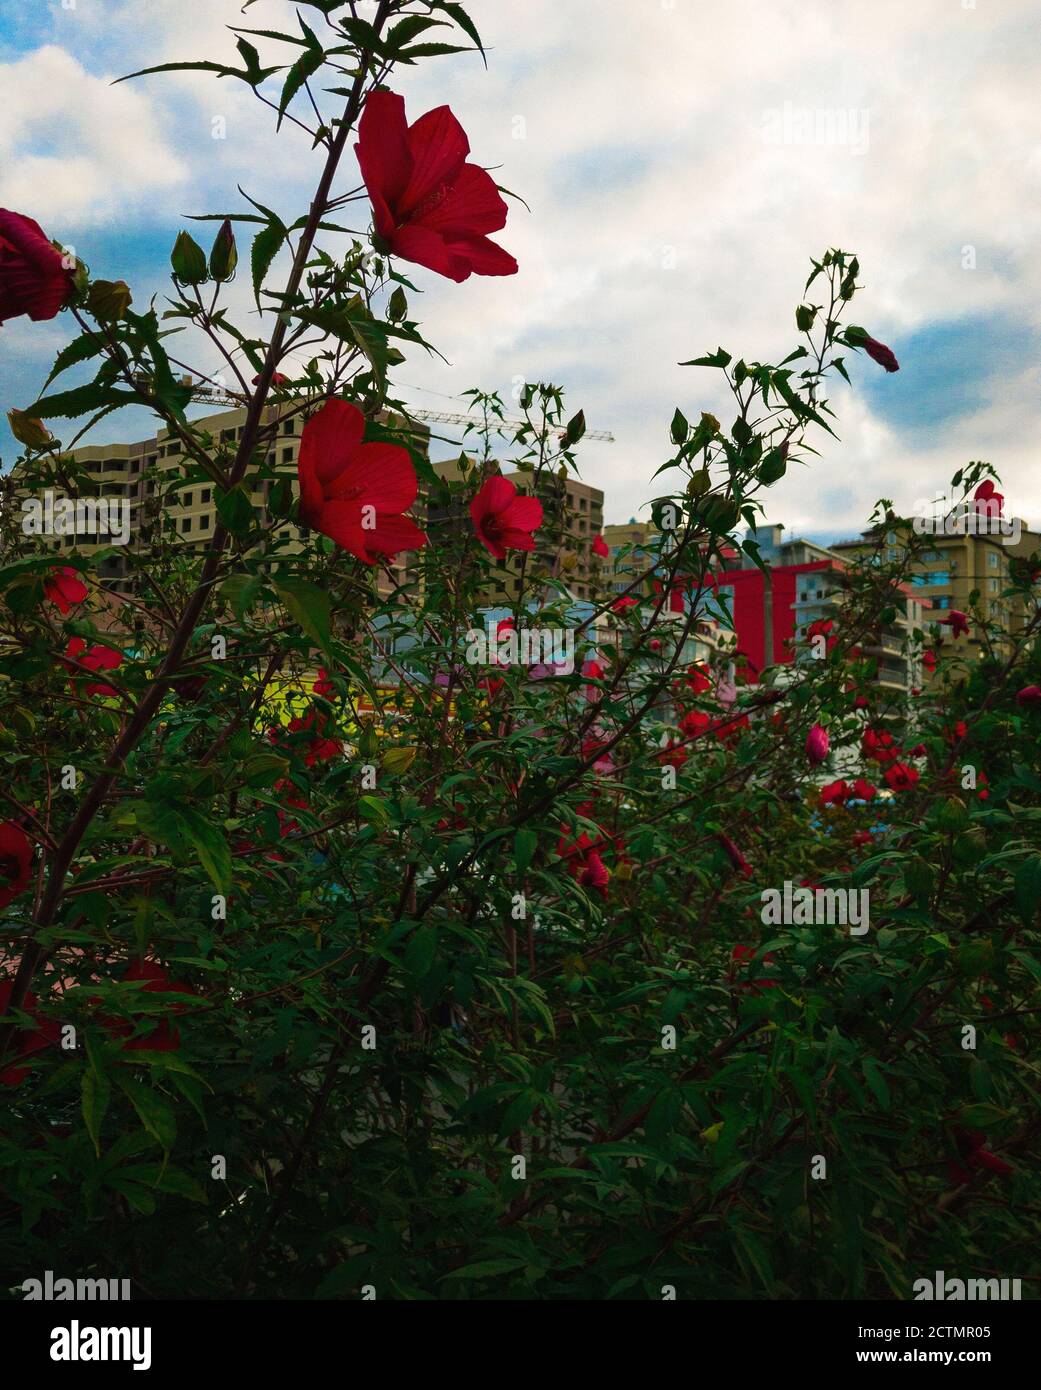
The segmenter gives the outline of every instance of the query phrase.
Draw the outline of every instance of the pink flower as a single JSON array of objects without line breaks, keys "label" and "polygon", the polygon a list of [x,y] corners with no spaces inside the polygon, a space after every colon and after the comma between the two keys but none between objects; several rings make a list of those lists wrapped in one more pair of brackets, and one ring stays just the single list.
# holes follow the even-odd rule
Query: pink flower
[{"label": "pink flower", "polygon": [[811,765],[817,765],[823,762],[827,757],[830,745],[829,737],[825,729],[820,724],[813,724],[807,736],[805,748],[807,757]]},{"label": "pink flower", "polygon": [[1020,690],[1016,696],[1016,702],[1022,708],[1026,708],[1035,707],[1041,704],[1041,688],[1037,685],[1030,685]]}]

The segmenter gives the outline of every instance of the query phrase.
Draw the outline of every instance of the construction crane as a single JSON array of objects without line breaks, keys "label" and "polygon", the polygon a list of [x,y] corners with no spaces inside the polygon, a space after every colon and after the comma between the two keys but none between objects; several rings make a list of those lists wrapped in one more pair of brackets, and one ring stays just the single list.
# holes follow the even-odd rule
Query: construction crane
[{"label": "construction crane", "polygon": [[[198,402],[225,406],[231,408],[243,408],[245,404],[243,397],[230,394],[225,388],[196,382],[184,377],[183,384],[192,388],[192,400]],[[481,426],[484,422],[479,418],[462,413],[434,411],[408,408],[407,417],[429,423],[452,424],[466,426]],[[614,435],[608,431],[586,429],[583,439],[609,443],[615,443]],[[524,420],[505,418],[496,421],[504,427],[523,428],[530,423]],[[566,434],[566,426],[554,427],[551,432],[561,438]]]}]

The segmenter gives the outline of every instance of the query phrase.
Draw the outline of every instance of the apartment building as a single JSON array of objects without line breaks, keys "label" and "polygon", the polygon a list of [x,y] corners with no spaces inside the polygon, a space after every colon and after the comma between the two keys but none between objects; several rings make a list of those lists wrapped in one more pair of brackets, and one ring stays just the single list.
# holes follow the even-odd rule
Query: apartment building
[{"label": "apartment building", "polygon": [[[1003,596],[1010,583],[1010,559],[1029,555],[1041,548],[1041,536],[1022,526],[1020,540],[1014,544],[999,533],[977,533],[949,534],[942,530],[928,535],[926,547],[914,554],[911,564],[911,583],[916,593],[929,602],[933,621],[951,609],[970,613],[973,593],[979,594],[978,605],[984,615],[1001,629],[997,646],[1006,647],[1009,636],[1024,623],[1025,609],[1021,600]],[[905,558],[911,527],[906,523],[864,531],[860,538],[839,542],[832,547],[836,554],[848,558],[877,554],[880,562],[895,562]],[[967,655],[978,657],[987,648],[981,633],[970,617],[970,633],[961,643]]]},{"label": "apartment building", "polygon": [[[848,561],[822,545],[800,538],[785,539],[781,525],[764,525],[748,530],[747,537],[755,541],[770,572],[745,564],[743,555],[734,551],[711,580],[721,606],[730,614],[736,633],[740,674],[754,682],[764,668],[810,659],[807,643],[815,626],[832,621],[838,629],[847,597]],[[893,620],[876,626],[855,649],[855,655],[872,658],[876,663],[875,681],[880,687],[896,691],[920,687],[923,677],[912,635],[923,627],[930,604],[912,585],[893,585]]]},{"label": "apartment building", "polygon": [[[71,456],[88,477],[77,486],[80,499],[112,499],[123,503],[128,521],[128,540],[115,548],[107,535],[44,535],[40,542],[60,554],[75,550],[88,555],[112,547],[113,553],[102,560],[98,573],[103,585],[115,593],[133,594],[139,587],[137,559],[161,533],[172,542],[201,553],[207,548],[217,525],[216,487],[209,479],[199,478],[197,465],[185,455],[180,439],[164,429],[156,437],[129,444],[87,445],[72,451]],[[302,421],[293,404],[268,406],[263,417],[265,452],[258,450],[252,477],[251,499],[259,540],[277,538],[298,549],[305,533],[290,521],[280,521],[271,513],[271,492],[283,480],[295,482]],[[211,452],[231,457],[245,433],[246,409],[234,408],[192,420],[192,429],[209,437]],[[390,578],[381,571],[378,582],[382,593],[411,577],[414,558],[407,552],[390,569]],[[20,501],[31,495],[20,483],[17,466],[12,472],[15,496]],[[427,437],[413,430],[414,440],[424,450]]]}]

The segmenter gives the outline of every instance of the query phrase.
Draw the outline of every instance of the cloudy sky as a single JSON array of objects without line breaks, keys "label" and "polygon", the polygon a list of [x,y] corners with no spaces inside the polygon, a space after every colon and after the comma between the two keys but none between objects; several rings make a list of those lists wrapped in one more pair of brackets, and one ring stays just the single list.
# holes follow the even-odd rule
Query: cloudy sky
[{"label": "cloudy sky", "polygon": [[[1040,525],[1041,157],[1041,13],[1032,0],[526,0],[468,0],[490,53],[487,72],[476,55],[439,58],[398,74],[411,118],[447,100],[469,133],[474,158],[524,198],[497,239],[519,258],[519,276],[454,285],[414,266],[424,331],[450,365],[413,356],[399,371],[414,405],[461,410],[451,398],[472,385],[509,394],[518,378],[555,381],[615,442],[582,448],[583,477],[605,490],[607,521],[633,516],[651,493],[650,476],[667,455],[672,411],[724,410],[712,373],[677,365],[720,344],[749,359],[777,360],[796,344],[794,316],[811,256],[835,244],[859,253],[864,286],[854,318],[895,349],[903,370],[893,377],[857,358],[852,388],[833,391],[840,440],[821,440],[822,457],[772,490],[770,516],[798,534],[826,537],[856,533],[879,495],[906,509],[942,487],[960,464],[982,457],[999,468],[1013,512]],[[189,213],[242,209],[237,184],[290,219],[306,207],[320,160],[290,129],[275,138],[272,116],[243,85],[205,75],[156,76],[113,87],[110,80],[147,63],[235,55],[227,24],[291,28],[293,5],[276,0],[131,0],[0,0],[0,205],[31,214],[102,276],[129,280],[138,306],[163,292],[170,246]],[[0,406],[30,404],[70,326],[63,315],[48,325],[14,321],[0,331]],[[148,424],[127,414],[103,425],[104,438],[141,438]],[[845,131],[845,140],[823,143],[816,127]],[[11,462],[11,439],[0,434],[0,453]]]}]

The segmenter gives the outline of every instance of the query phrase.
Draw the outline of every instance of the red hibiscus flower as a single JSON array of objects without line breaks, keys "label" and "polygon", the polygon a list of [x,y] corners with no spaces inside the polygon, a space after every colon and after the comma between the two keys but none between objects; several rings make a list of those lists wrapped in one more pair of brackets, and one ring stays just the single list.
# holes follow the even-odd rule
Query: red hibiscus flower
[{"label": "red hibiscus flower", "polygon": [[472,275],[509,275],[517,272],[517,261],[486,236],[506,226],[507,208],[490,175],[481,167],[465,162],[470,149],[467,136],[447,105],[429,111],[409,127],[402,96],[377,90],[369,95],[359,126],[359,140],[355,147],[362,175],[372,201],[375,227],[379,238],[394,255],[422,265],[459,283]]},{"label": "red hibiscus flower", "polygon": [[884,773],[884,780],[890,789],[897,792],[913,789],[919,780],[920,773],[903,762],[896,762]]},{"label": "red hibiscus flower", "polygon": [[751,866],[733,840],[723,832],[718,832],[715,837],[736,870],[745,877],[751,877],[752,873]]},{"label": "red hibiscus flower", "polygon": [[872,832],[865,830],[858,830],[853,833],[852,840],[853,844],[859,846],[870,844],[873,838]]},{"label": "red hibiscus flower", "polygon": [[536,498],[518,493],[515,484],[498,474],[486,480],[470,504],[471,519],[478,539],[494,558],[505,559],[508,550],[535,551],[534,532],[541,526],[543,518],[542,503]]},{"label": "red hibiscus flower", "polygon": [[26,216],[0,208],[0,327],[7,320],[24,315],[35,321],[53,319],[69,298],[73,284],[72,271],[64,266],[62,255],[47,238],[37,222]]},{"label": "red hibiscus flower", "polygon": [[851,798],[866,801],[871,801],[877,793],[877,788],[862,778],[858,778],[852,784],[850,791]]},{"label": "red hibiscus flower", "polygon": [[593,554],[602,559],[608,558],[610,554],[610,550],[602,536],[598,534],[594,539],[592,543],[592,550]]},{"label": "red hibiscus flower", "polygon": [[811,765],[817,765],[823,762],[828,754],[830,743],[829,737],[825,729],[820,724],[814,724],[808,732],[805,747],[806,755]]},{"label": "red hibiscus flower", "polygon": [[428,538],[404,512],[415,502],[418,486],[414,468],[405,447],[381,443],[362,443],[366,419],[355,405],[332,398],[303,426],[298,461],[301,522],[319,531],[365,564],[375,564],[383,557],[423,547]]},{"label": "red hibiscus flower", "polygon": [[0,910],[5,908],[27,888],[29,882],[32,845],[19,826],[11,822],[0,823]]},{"label": "red hibiscus flower", "polygon": [[[739,967],[753,960],[757,953],[756,947],[744,944],[738,944],[733,948],[729,978],[733,980]],[[763,989],[777,987],[780,982],[767,976],[754,980],[743,980],[736,985],[741,992],[759,993]],[[772,966],[775,958],[772,953],[766,952],[762,958],[762,965]]]},{"label": "red hibiscus flower", "polygon": [[1004,495],[996,491],[994,482],[988,479],[981,482],[973,496],[973,500],[976,512],[988,516],[1001,516],[1003,512]]},{"label": "red hibiscus flower", "polygon": [[822,787],[820,794],[820,806],[833,805],[843,805],[850,795],[850,788],[844,780],[838,780]]},{"label": "red hibiscus flower", "polygon": [[962,1162],[972,1168],[981,1168],[1005,1177],[1009,1175],[1015,1170],[1010,1165],[986,1148],[986,1136],[978,1131],[955,1126],[952,1131]]},{"label": "red hibiscus flower", "polygon": [[1030,685],[1020,690],[1015,697],[1018,705],[1022,708],[1029,708],[1036,707],[1041,704],[1041,688],[1037,685]]},{"label": "red hibiscus flower", "polygon": [[952,636],[956,639],[963,634],[968,636],[969,630],[969,622],[966,614],[959,610],[952,609],[943,616],[936,618],[937,623],[951,626]]},{"label": "red hibiscus flower", "polygon": [[[21,1060],[51,1044],[56,1043],[60,1037],[60,1026],[57,1022],[40,1018],[37,1012],[37,999],[30,993],[26,993],[20,1009],[33,1018],[33,1028],[18,1030],[9,1044],[8,1056],[17,1059],[0,1069],[0,1085],[11,1087],[18,1085],[28,1073],[29,1068],[20,1064]],[[14,985],[14,979],[0,980],[0,1016],[6,1013]]]},{"label": "red hibiscus flower", "polygon": [[84,601],[88,594],[88,589],[73,567],[62,567],[54,572],[44,583],[44,597],[55,603],[62,615],[67,615],[73,607]]},{"label": "red hibiscus flower", "polygon": [[[65,656],[90,671],[95,672],[118,669],[124,660],[123,653],[108,647],[97,645],[87,648],[86,642],[81,637],[74,637],[69,640],[65,652]],[[106,697],[117,696],[118,692],[111,686],[101,683],[91,683],[86,686],[86,694]],[[76,679],[75,674],[70,682],[75,690]],[[74,674],[77,668],[73,667]]]},{"label": "red hibiscus flower", "polygon": [[324,668],[319,668],[316,679],[312,684],[312,691],[314,694],[324,698],[328,698],[332,696],[334,692],[334,686],[327,673]]},{"label": "red hibiscus flower", "polygon": [[926,650],[922,656],[922,662],[923,668],[931,674],[935,671],[937,663],[936,656],[931,650]]},{"label": "red hibiscus flower", "polygon": [[657,761],[663,765],[670,765],[679,770],[684,766],[689,756],[687,748],[681,743],[675,743],[670,741],[663,750],[657,754]]},{"label": "red hibiscus flower", "polygon": [[630,595],[622,595],[611,604],[612,611],[619,613],[623,613],[636,606],[638,601]]},{"label": "red hibiscus flower", "polygon": [[857,334],[852,340],[855,346],[864,350],[869,357],[888,372],[893,373],[899,370],[899,364],[894,354],[890,348],[867,334]]},{"label": "red hibiscus flower", "polygon": [[981,771],[978,775],[977,784],[977,791],[978,799],[983,800],[989,799],[988,779],[985,773]]},{"label": "red hibiscus flower", "polygon": [[652,638],[648,644],[650,652],[659,653],[662,649],[662,644],[660,640],[656,638]]},{"label": "red hibiscus flower", "polygon": [[565,861],[572,877],[583,886],[593,888],[605,895],[609,879],[609,875],[600,853],[607,843],[602,839],[594,841],[586,832],[582,832],[577,841],[569,841],[566,832],[562,832],[558,844],[558,853]]},{"label": "red hibiscus flower", "polygon": [[900,750],[891,734],[884,729],[879,731],[867,728],[862,735],[862,751],[864,757],[882,764],[893,761],[899,756]]},{"label": "red hibiscus flower", "polygon": [[[180,1037],[177,1028],[166,1018],[162,1018],[154,1030],[140,1037],[133,1038],[134,1024],[128,1020],[104,1019],[102,1024],[112,1036],[129,1038],[122,1050],[174,1051],[180,1047]],[[196,994],[195,990],[185,982],[172,980],[164,969],[154,960],[139,960],[131,964],[122,978],[124,984],[136,984],[143,981],[142,993],[163,993]],[[169,1014],[174,1015],[184,1013],[186,1006],[182,1001],[170,1005]]]}]

